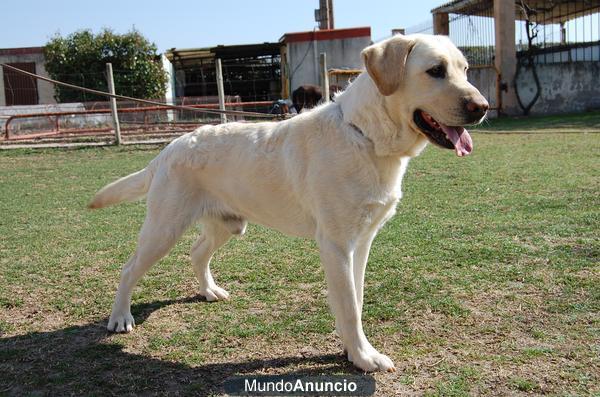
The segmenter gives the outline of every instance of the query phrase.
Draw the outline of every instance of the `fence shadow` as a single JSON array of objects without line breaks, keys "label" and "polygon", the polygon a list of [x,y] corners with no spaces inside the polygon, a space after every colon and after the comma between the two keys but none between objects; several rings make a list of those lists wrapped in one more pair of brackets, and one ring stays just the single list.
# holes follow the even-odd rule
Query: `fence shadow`
[{"label": "fence shadow", "polygon": [[[358,373],[341,354],[328,354],[305,357],[290,356],[273,359],[263,359],[202,365],[193,367],[180,363],[157,359],[149,356],[126,351],[124,347],[104,341],[110,334],[105,330],[106,319],[93,323],[47,332],[36,332],[20,336],[0,338],[0,395],[86,395],[93,394],[112,395],[167,394],[186,395],[190,394],[201,395],[223,394],[223,382],[230,376],[252,374],[259,370],[272,368],[281,374],[303,374],[310,375],[334,373]],[[142,323],[154,311],[169,304],[195,302],[201,298],[184,298],[186,299],[157,301],[152,303],[133,305],[132,311],[138,323]],[[308,363],[317,364],[314,369],[294,370],[295,364]],[[291,366],[289,372],[284,369]]]}]

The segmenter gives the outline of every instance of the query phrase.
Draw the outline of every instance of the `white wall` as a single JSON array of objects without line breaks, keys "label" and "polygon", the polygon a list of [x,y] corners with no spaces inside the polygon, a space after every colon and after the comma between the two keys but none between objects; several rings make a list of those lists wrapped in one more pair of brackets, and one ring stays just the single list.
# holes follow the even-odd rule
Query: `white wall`
[{"label": "white wall", "polygon": [[287,52],[291,91],[304,84],[312,84],[319,85],[319,54],[323,52],[327,53],[327,65],[329,69],[334,68],[360,69],[364,67],[360,56],[360,52],[371,43],[370,37],[365,36],[356,38],[342,39],[324,40],[293,42],[287,44]]}]

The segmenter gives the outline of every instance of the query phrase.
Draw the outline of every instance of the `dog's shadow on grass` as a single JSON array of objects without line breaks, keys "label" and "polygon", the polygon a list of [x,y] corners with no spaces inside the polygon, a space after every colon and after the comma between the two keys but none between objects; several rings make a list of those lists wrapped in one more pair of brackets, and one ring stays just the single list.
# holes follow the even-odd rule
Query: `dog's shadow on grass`
[{"label": "dog's shadow on grass", "polygon": [[[107,319],[80,326],[74,326],[50,332],[36,332],[20,336],[0,338],[0,395],[28,395],[32,394],[51,395],[113,394],[126,395],[150,394],[203,395],[222,394],[224,381],[229,377],[237,375],[249,375],[267,369],[274,369],[277,373],[286,375],[297,374],[309,375],[343,373],[360,373],[340,354],[331,354],[303,357],[299,355],[270,359],[263,359],[202,365],[194,367],[179,363],[128,352],[121,346],[106,341],[109,335],[105,327]],[[170,304],[198,302],[201,298],[194,297],[176,300],[166,300],[132,306],[132,313],[140,325],[154,311]],[[285,368],[308,363],[315,369],[289,370]]]}]

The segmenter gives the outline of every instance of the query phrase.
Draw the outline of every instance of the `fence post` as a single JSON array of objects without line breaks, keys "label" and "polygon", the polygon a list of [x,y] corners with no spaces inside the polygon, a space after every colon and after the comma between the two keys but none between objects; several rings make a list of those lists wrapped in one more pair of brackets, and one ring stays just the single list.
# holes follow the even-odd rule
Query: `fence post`
[{"label": "fence post", "polygon": [[[110,99],[110,106],[113,119],[114,128],[115,132],[115,142],[118,146],[122,143],[120,126],[118,117],[116,100],[113,96]],[[106,64],[107,77],[109,93],[115,94],[115,90],[112,66],[111,62]]]},{"label": "fence post", "polygon": [[[219,101],[219,110],[225,110],[225,99],[223,81],[222,66],[221,59],[217,57],[216,62],[216,67],[217,85]],[[227,123],[227,117],[225,114],[221,114],[221,123]]]},{"label": "fence post", "polygon": [[327,67],[326,53],[320,53],[320,78],[323,97],[324,102],[326,103],[330,101],[329,84],[328,70]]}]

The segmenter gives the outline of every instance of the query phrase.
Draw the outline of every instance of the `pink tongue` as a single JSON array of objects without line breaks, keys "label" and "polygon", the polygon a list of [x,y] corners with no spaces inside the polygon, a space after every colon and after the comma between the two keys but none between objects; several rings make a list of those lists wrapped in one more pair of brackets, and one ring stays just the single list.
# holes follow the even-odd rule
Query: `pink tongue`
[{"label": "pink tongue", "polygon": [[470,154],[473,148],[473,144],[472,139],[470,135],[466,129],[462,127],[450,127],[440,123],[439,124],[449,140],[454,144],[457,156],[464,156]]}]

